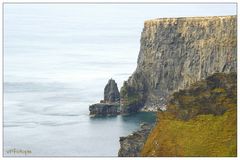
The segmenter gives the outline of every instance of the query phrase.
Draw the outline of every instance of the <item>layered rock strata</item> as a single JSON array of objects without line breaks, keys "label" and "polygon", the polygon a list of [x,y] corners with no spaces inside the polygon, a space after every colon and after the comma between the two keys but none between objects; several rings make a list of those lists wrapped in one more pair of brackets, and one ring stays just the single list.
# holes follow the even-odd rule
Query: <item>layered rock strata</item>
[{"label": "layered rock strata", "polygon": [[121,112],[128,113],[139,111],[141,109],[156,108],[160,109],[165,106],[168,96],[172,93],[181,89],[187,88],[196,81],[203,79],[216,72],[223,72],[227,73],[236,71],[237,67],[237,25],[236,16],[216,16],[212,17],[200,17],[178,18],[164,18],[149,20],[145,21],[143,30],[141,36],[141,44],[137,67],[135,71],[123,85],[120,92],[121,100]]}]

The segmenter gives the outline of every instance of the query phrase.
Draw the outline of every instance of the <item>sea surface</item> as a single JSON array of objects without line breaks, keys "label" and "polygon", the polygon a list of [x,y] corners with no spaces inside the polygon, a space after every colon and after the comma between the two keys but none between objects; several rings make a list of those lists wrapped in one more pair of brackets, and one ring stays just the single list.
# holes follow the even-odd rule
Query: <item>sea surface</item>
[{"label": "sea surface", "polygon": [[[192,5],[187,6],[171,5],[159,5],[97,4],[4,4],[4,105],[3,109],[4,117],[4,156],[117,156],[120,145],[118,137],[127,135],[139,128],[139,124],[143,122],[153,123],[155,119],[155,113],[140,113],[129,116],[123,116],[99,118],[90,118],[88,109],[89,105],[100,101],[103,97],[103,89],[110,78],[116,79],[119,89],[123,83],[135,70],[137,63],[137,58],[140,47],[140,38],[145,20],[161,17],[169,17],[203,15],[218,15],[226,12],[232,14],[232,5],[224,7],[214,5],[215,10],[210,6]],[[28,154],[19,153],[18,150],[32,151]]]}]

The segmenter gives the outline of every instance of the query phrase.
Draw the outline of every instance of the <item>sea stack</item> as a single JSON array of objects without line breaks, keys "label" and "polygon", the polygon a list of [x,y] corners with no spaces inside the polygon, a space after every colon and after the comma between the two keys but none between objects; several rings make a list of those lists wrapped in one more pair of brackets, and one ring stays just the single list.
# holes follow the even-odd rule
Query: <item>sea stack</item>
[{"label": "sea stack", "polygon": [[120,94],[118,88],[117,83],[111,78],[108,82],[104,89],[104,100],[101,100],[100,103],[97,103],[89,106],[90,115],[94,117],[97,116],[115,116],[119,114],[120,112]]},{"label": "sea stack", "polygon": [[104,102],[107,103],[115,103],[115,102],[119,103],[120,99],[120,94],[118,88],[117,83],[111,78],[108,82],[104,89]]}]

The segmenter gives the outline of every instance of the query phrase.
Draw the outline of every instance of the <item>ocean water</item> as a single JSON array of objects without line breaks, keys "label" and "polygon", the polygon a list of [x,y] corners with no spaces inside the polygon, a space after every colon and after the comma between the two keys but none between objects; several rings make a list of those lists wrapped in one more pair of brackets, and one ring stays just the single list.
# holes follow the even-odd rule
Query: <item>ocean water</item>
[{"label": "ocean water", "polygon": [[[109,78],[115,79],[120,89],[123,83],[135,70],[137,63],[137,58],[140,46],[140,38],[144,20],[161,17],[174,17],[181,16],[234,14],[236,5],[160,5],[98,4],[4,4],[4,111],[4,156],[116,156],[119,149],[119,137],[128,135],[139,127],[140,122],[154,123],[155,115],[151,113],[140,113],[130,116],[123,116],[99,118],[89,118],[88,106],[99,101],[103,98],[103,90]],[[13,150],[30,150],[31,154],[7,152]]]}]

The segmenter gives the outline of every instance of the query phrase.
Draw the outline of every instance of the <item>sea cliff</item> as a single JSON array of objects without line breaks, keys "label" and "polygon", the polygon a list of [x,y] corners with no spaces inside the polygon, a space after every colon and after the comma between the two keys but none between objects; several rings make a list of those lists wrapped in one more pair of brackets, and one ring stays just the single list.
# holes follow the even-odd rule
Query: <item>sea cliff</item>
[{"label": "sea cliff", "polygon": [[187,88],[192,84],[209,76],[216,72],[222,72],[227,73],[236,71],[237,67],[237,37],[236,16],[216,16],[212,17],[199,17],[177,18],[164,18],[149,20],[145,21],[143,30],[141,34],[141,45],[138,60],[137,67],[135,71],[123,85],[120,92],[121,113],[129,113],[136,112],[140,110],[154,110],[165,109],[167,100],[172,93],[181,89]]},{"label": "sea cliff", "polygon": [[155,127],[151,130],[149,135],[145,134],[141,137],[141,141],[135,140],[137,136],[131,135],[120,139],[121,149],[120,147],[119,156],[218,156],[236,156],[237,152],[237,129],[236,131],[237,116],[237,20],[236,16],[216,16],[212,17],[165,18],[149,20],[145,21],[143,30],[141,36],[141,46],[136,70],[123,85],[120,91],[120,104],[122,113],[130,113],[137,112],[141,110],[156,110],[158,115]]}]

